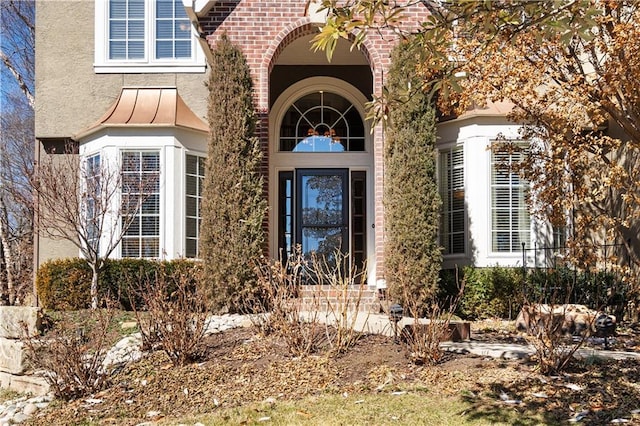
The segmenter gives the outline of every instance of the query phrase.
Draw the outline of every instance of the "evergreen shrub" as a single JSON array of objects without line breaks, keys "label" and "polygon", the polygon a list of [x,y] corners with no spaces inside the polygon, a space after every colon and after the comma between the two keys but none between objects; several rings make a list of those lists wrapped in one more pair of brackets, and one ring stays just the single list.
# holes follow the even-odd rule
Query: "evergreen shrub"
[{"label": "evergreen shrub", "polygon": [[[628,300],[628,286],[609,272],[601,271],[581,271],[563,266],[556,268],[528,268],[526,272],[526,282],[523,281],[523,271],[521,267],[505,267],[497,266],[482,268],[467,266],[458,271],[457,281],[464,282],[464,294],[457,313],[467,320],[493,318],[514,319],[524,303],[552,303],[556,304],[569,303],[581,304],[593,309],[605,309],[622,319]],[[457,292],[455,270],[442,270],[440,276],[440,298],[444,300]]]},{"label": "evergreen shrub", "polygon": [[36,285],[40,306],[46,309],[57,310],[74,310],[88,307],[90,303],[91,270],[85,260],[78,258],[54,260],[42,264],[38,270],[36,278]]},{"label": "evergreen shrub", "polygon": [[468,319],[505,318],[504,319],[515,318],[522,306],[524,301],[522,269],[518,268],[494,266],[485,268],[464,267],[462,273],[462,278],[464,282],[464,293],[459,308],[460,315]]},{"label": "evergreen shrub", "polygon": [[441,201],[437,188],[435,142],[435,108],[431,99],[421,86],[422,78],[418,72],[418,65],[422,63],[424,51],[408,43],[402,43],[394,50],[391,68],[388,77],[389,92],[394,100],[389,107],[389,118],[384,150],[385,174],[383,201],[385,213],[385,275],[391,297],[419,316],[438,291],[438,275],[441,265],[441,251],[438,241],[438,229]]},{"label": "evergreen shrub", "polygon": [[[191,285],[196,286],[197,272],[201,267],[200,263],[189,260],[181,259],[169,261],[160,261],[141,259],[117,259],[106,261],[99,277],[99,293],[102,299],[107,300],[117,301],[122,309],[131,310],[134,302],[138,308],[141,304],[140,296],[135,292],[138,288],[143,287],[148,283],[153,285],[161,274],[169,283],[176,272],[181,272],[183,276],[192,276]],[[48,261],[40,266],[36,279],[36,285],[40,304],[43,308],[53,310],[76,310],[90,307],[90,297],[91,271],[84,259],[77,258]],[[173,286],[169,285],[168,290],[172,292]]]},{"label": "evergreen shrub", "polygon": [[211,128],[203,187],[202,219],[200,233],[200,255],[203,260],[205,281],[210,288],[210,294],[216,310],[234,312],[243,311],[246,300],[253,299],[261,290],[255,269],[263,253],[265,237],[263,226],[267,209],[263,177],[260,172],[262,157],[260,142],[256,135],[257,117],[253,99],[253,83],[249,67],[243,52],[224,34],[213,49],[210,73],[208,119]]}]

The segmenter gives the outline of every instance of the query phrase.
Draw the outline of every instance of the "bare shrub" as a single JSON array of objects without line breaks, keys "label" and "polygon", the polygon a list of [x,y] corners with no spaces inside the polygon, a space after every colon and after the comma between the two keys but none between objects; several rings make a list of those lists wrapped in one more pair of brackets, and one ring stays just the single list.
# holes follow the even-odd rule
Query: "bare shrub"
[{"label": "bare shrub", "polygon": [[[464,292],[464,280],[458,287],[458,293],[447,300],[440,300],[434,296],[427,298],[422,295],[417,296],[409,294],[404,294],[403,299],[409,303],[408,312],[414,323],[405,327],[402,331],[402,340],[405,345],[408,357],[416,365],[435,365],[442,360],[443,352],[439,344],[451,333],[450,325],[455,312]],[[426,306],[420,301],[427,300]],[[456,283],[459,280],[456,275]]]},{"label": "bare shrub", "polygon": [[[556,374],[566,369],[573,359],[575,354],[585,342],[592,333],[597,316],[596,312],[591,310],[587,313],[575,313],[576,305],[564,303],[554,303],[550,304],[541,304],[525,305],[522,312],[528,314],[525,340],[535,349],[535,359],[541,374]],[[580,315],[579,327],[576,327],[575,315]]]},{"label": "bare shrub", "polygon": [[[260,301],[253,299],[247,309],[259,313],[254,316],[254,324],[262,334],[278,333],[284,339],[290,350],[296,356],[308,355],[319,351],[322,346],[328,346],[330,355],[341,354],[356,343],[361,334],[355,327],[360,315],[369,315],[360,311],[363,295],[366,288],[366,268],[352,266],[347,255],[337,251],[329,261],[324,257],[313,254],[307,259],[303,258],[299,246],[295,253],[286,262],[262,260],[257,268],[262,290]],[[303,296],[302,291],[303,283],[307,289]]]},{"label": "bare shrub", "polygon": [[197,264],[186,261],[169,269],[164,265],[153,279],[141,277],[129,284],[130,290],[136,297],[130,300],[142,300],[144,311],[133,304],[134,313],[141,333],[144,349],[156,349],[164,351],[174,365],[185,365],[202,357],[206,349],[203,338],[207,329],[209,308],[208,293],[200,283],[202,270]]},{"label": "bare shrub", "polygon": [[27,358],[34,369],[44,371],[44,376],[58,398],[70,400],[92,394],[108,387],[118,370],[104,365],[107,351],[116,338],[116,332],[111,330],[110,326],[116,310],[108,308],[88,311],[79,311],[73,319],[66,319],[55,322],[52,327],[45,336],[30,336],[25,326],[23,342]]},{"label": "bare shrub", "polygon": [[336,250],[330,262],[323,256],[312,255],[309,269],[314,281],[314,300],[320,300],[320,306],[325,307],[325,332],[330,349],[330,354],[335,355],[343,353],[355,344],[361,336],[361,332],[357,330],[356,326],[360,316],[365,316],[364,323],[368,319],[369,313],[360,310],[364,292],[367,288],[366,279],[366,265],[353,265],[348,255]]},{"label": "bare shrub", "polygon": [[309,355],[318,351],[324,339],[323,331],[318,319],[318,310],[314,302],[312,308],[304,312],[299,298],[302,276],[302,272],[306,266],[299,249],[285,261],[272,261],[262,258],[256,269],[261,290],[261,299],[255,298],[248,302],[248,308],[257,313],[253,318],[254,324],[261,333],[268,334],[273,333],[282,337],[292,354],[296,356],[302,356]]}]

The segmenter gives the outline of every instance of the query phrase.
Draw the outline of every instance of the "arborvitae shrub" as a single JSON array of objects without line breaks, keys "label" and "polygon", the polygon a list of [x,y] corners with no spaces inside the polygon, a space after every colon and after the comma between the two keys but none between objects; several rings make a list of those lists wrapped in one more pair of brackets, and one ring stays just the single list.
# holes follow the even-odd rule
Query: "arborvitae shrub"
[{"label": "arborvitae shrub", "polygon": [[257,121],[253,101],[253,85],[248,65],[242,52],[224,34],[214,49],[210,72],[208,117],[211,130],[205,172],[200,240],[200,253],[204,263],[204,275],[206,284],[210,286],[213,302],[219,310],[238,311],[243,309],[245,301],[251,299],[259,290],[256,271],[257,261],[263,253],[264,235],[263,226],[266,210],[266,202],[263,192],[263,179],[260,172],[262,154],[259,140],[254,135]]},{"label": "arborvitae shrub", "polygon": [[421,87],[421,79],[417,72],[416,65],[421,63],[420,50],[407,43],[401,43],[394,52],[388,79],[389,92],[395,101],[389,106],[389,120],[385,143],[385,173],[384,192],[385,226],[385,274],[391,296],[402,304],[419,310],[436,292],[441,260],[441,252],[438,242],[438,229],[441,202],[437,187],[435,157],[435,110],[431,100]]}]

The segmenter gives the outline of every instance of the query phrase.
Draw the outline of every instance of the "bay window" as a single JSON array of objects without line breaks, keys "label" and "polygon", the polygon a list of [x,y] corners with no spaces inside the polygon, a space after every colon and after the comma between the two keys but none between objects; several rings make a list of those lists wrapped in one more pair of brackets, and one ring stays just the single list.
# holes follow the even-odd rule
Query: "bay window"
[{"label": "bay window", "polygon": [[491,218],[492,252],[518,252],[522,250],[522,244],[530,246],[531,221],[526,198],[526,193],[528,189],[528,183],[522,178],[514,167],[524,159],[526,154],[524,147],[519,147],[523,149],[511,149],[503,152],[492,150],[491,159]]},{"label": "bay window", "polygon": [[122,203],[121,225],[126,227],[121,245],[121,256],[139,258],[160,258],[160,184],[159,180],[160,166],[160,156],[159,151],[124,151],[122,155],[122,187],[121,191]]}]

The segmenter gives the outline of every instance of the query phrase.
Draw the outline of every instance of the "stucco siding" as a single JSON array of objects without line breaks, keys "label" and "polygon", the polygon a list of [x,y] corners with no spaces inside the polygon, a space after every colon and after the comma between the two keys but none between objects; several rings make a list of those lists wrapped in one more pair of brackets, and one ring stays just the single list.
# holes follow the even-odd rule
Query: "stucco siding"
[{"label": "stucco siding", "polygon": [[200,117],[206,120],[207,100],[207,91],[204,84],[207,78],[207,73],[177,74],[173,73],[155,74],[95,74],[94,69],[94,12],[95,4],[93,0],[62,1],[52,0],[38,0],[36,6],[36,114],[35,133],[37,138],[62,137],[69,137],[97,121],[117,98],[123,86],[170,86],[177,87],[179,93],[191,109]]},{"label": "stucco siding", "polygon": [[[35,259],[34,260],[36,267],[49,260],[66,258],[79,256],[79,249],[70,241],[58,238],[50,238],[44,230],[38,229],[39,233],[39,237],[34,252]],[[38,143],[39,153],[39,158],[44,155],[47,155]],[[63,165],[63,159],[64,155],[55,155],[54,162],[57,158]],[[36,227],[40,226],[36,216]]]}]

